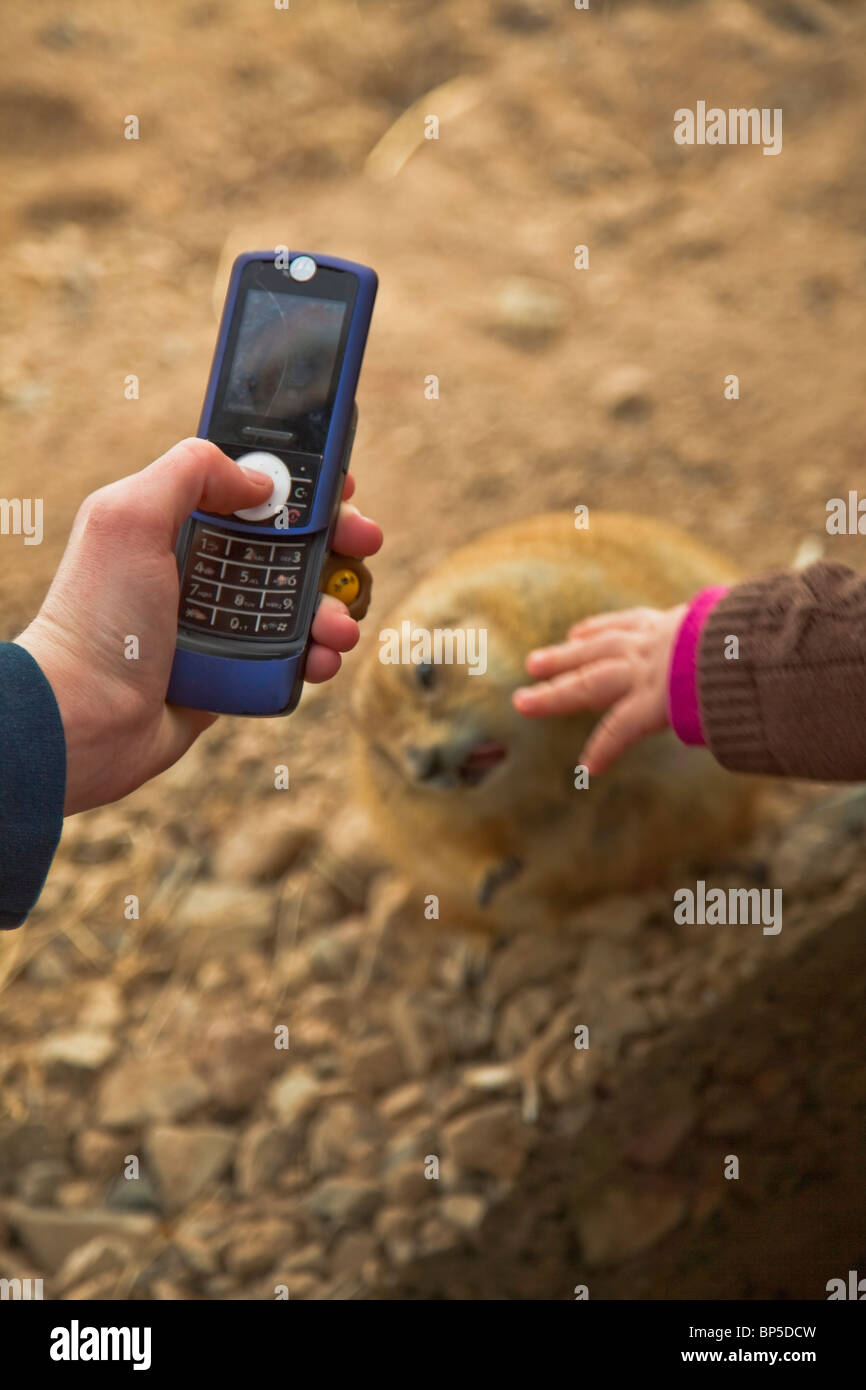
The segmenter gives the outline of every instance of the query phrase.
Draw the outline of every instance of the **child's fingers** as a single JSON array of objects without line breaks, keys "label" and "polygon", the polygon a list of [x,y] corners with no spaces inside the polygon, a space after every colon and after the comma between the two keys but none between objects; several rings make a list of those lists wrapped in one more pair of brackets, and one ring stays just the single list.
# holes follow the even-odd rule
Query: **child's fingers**
[{"label": "child's fingers", "polygon": [[534,686],[520,688],[513,693],[513,703],[518,712],[528,716],[565,715],[588,709],[602,709],[623,697],[631,690],[632,676],[628,663],[620,660],[608,660],[590,667],[564,673]]},{"label": "child's fingers", "polygon": [[618,631],[600,632],[584,640],[568,642],[549,647],[536,649],[528,654],[525,664],[529,674],[539,679],[549,678],[563,672],[592,664],[600,661],[624,656],[626,634]]},{"label": "child's fingers", "polygon": [[612,627],[624,630],[632,630],[644,625],[647,611],[644,607],[594,615],[580,621],[569,628],[567,635],[568,639],[578,638],[601,629]]},{"label": "child's fingers", "polygon": [[590,776],[603,773],[630,747],[651,731],[645,712],[640,701],[633,699],[624,699],[615,704],[594,728],[579,758],[579,763],[586,767]]}]

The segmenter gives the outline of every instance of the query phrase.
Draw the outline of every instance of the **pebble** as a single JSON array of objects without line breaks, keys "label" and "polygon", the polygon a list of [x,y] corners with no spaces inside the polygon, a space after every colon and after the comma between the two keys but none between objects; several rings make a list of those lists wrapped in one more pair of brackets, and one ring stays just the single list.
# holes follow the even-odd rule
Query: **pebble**
[{"label": "pebble", "polygon": [[517,345],[528,349],[540,347],[553,340],[563,329],[567,315],[565,297],[558,285],[532,277],[511,277],[501,282],[496,292],[493,325],[496,330]]},{"label": "pebble", "polygon": [[640,423],[646,420],[653,411],[651,395],[651,376],[645,369],[632,365],[625,365],[602,374],[595,388],[595,398],[610,417],[618,422],[631,423]]},{"label": "pebble", "polygon": [[157,1177],[166,1209],[179,1211],[224,1175],[232,1160],[236,1144],[236,1135],[227,1128],[210,1125],[180,1127],[168,1125],[157,1125],[150,1130],[146,1139],[146,1151]]},{"label": "pebble", "polygon": [[376,1150],[376,1128],[372,1123],[367,1109],[348,1100],[337,1099],[328,1104],[311,1122],[308,1140],[309,1167],[312,1175],[321,1176],[339,1171],[348,1166],[356,1168],[363,1167]]},{"label": "pebble", "polygon": [[413,1081],[397,1087],[381,1098],[378,1107],[379,1113],[385,1121],[398,1121],[418,1110],[427,1100],[427,1090],[421,1081]]},{"label": "pebble", "polygon": [[186,1060],[173,1054],[127,1061],[117,1066],[104,1077],[97,1098],[97,1116],[99,1123],[109,1127],[128,1127],[151,1121],[169,1121],[185,1117],[205,1104],[209,1098],[208,1089]]},{"label": "pebble", "polygon": [[524,1159],[533,1142],[532,1129],[523,1123],[518,1105],[505,1102],[496,1102],[461,1115],[445,1126],[444,1134],[447,1154],[459,1167],[501,1178],[514,1178],[523,1166]]},{"label": "pebble", "polygon": [[72,1252],[96,1237],[119,1238],[137,1248],[155,1232],[156,1222],[152,1216],[101,1210],[66,1211],[35,1208],[14,1201],[6,1203],[6,1215],[11,1227],[32,1257],[48,1272],[55,1273]]},{"label": "pebble", "polygon": [[395,1087],[404,1078],[405,1072],[400,1052],[392,1037],[387,1034],[379,1034],[353,1044],[348,1066],[348,1081],[354,1089],[364,1093],[373,1094]]},{"label": "pebble", "polygon": [[318,1103],[323,1093],[323,1085],[311,1070],[297,1068],[284,1077],[273,1083],[268,1092],[268,1105],[284,1126],[289,1128],[298,1124],[308,1116]]},{"label": "pebble", "polygon": [[287,1165],[296,1143],[285,1130],[267,1121],[259,1121],[243,1132],[240,1138],[235,1163],[235,1186],[241,1196],[252,1196],[273,1186],[278,1175]]},{"label": "pebble", "polygon": [[189,936],[188,947],[198,960],[236,956],[239,950],[259,947],[273,934],[275,922],[275,898],[271,891],[228,883],[203,881],[193,884],[182,901],[175,918],[176,929]]},{"label": "pebble", "polygon": [[386,1172],[384,1182],[386,1195],[389,1201],[401,1206],[415,1206],[434,1195],[437,1187],[436,1181],[425,1177],[423,1160],[419,1159],[411,1159],[395,1165]]},{"label": "pebble", "polygon": [[366,1223],[382,1202],[382,1192],[380,1186],[372,1181],[347,1177],[325,1179],[315,1188],[309,1200],[309,1208],[313,1215],[326,1222],[339,1226]]},{"label": "pebble", "polygon": [[226,834],[215,846],[212,856],[213,871],[219,880],[251,884],[274,881],[282,876],[298,858],[318,837],[321,813],[299,814],[296,810],[292,819],[263,819],[260,808],[256,808]]},{"label": "pebble", "polygon": [[132,1258],[133,1248],[130,1242],[118,1237],[103,1236],[93,1238],[75,1249],[68,1255],[59,1269],[55,1286],[60,1293],[83,1280],[94,1280],[112,1276],[116,1279]]},{"label": "pebble", "polygon": [[454,1193],[446,1195],[441,1201],[442,1216],[453,1225],[464,1231],[478,1231],[488,1210],[488,1204],[481,1195],[470,1193]]},{"label": "pebble", "polygon": [[61,1159],[41,1159],[32,1161],[18,1171],[15,1177],[15,1193],[22,1201],[33,1206],[48,1206],[55,1202],[58,1188],[69,1176],[70,1171],[67,1163]]},{"label": "pebble", "polygon": [[259,1220],[238,1223],[232,1239],[225,1251],[224,1264],[229,1273],[243,1279],[261,1275],[283,1260],[286,1254],[297,1245],[299,1233],[298,1225],[288,1222],[267,1218]]},{"label": "pebble", "polygon": [[68,1068],[89,1071],[99,1070],[113,1057],[117,1049],[116,1041],[106,1032],[79,1030],[53,1033],[46,1038],[38,1049],[39,1060],[45,1064],[59,1063]]}]

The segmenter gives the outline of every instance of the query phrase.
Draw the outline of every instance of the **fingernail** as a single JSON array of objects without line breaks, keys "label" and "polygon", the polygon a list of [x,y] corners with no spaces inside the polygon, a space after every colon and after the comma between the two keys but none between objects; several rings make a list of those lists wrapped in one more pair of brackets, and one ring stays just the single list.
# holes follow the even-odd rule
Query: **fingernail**
[{"label": "fingernail", "polygon": [[266,474],[254,468],[243,467],[242,471],[247,478],[255,483],[262,484],[267,483],[272,489],[273,485],[273,480]]}]

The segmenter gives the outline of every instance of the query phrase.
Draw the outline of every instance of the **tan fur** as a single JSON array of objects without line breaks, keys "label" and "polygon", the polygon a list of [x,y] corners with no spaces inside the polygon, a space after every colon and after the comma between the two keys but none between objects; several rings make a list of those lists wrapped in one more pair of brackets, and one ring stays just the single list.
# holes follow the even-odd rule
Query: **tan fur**
[{"label": "tan fur", "polygon": [[[446,559],[412,591],[380,627],[398,629],[405,619],[422,628],[486,627],[488,634],[487,673],[470,676],[465,666],[436,665],[431,689],[423,689],[414,666],[381,664],[378,643],[363,666],[355,696],[357,789],[369,812],[380,848],[418,883],[420,893],[440,896],[442,925],[471,927],[554,922],[576,904],[607,893],[631,891],[654,880],[678,858],[716,859],[747,823],[756,782],[725,773],[704,750],[687,749],[670,733],[647,738],[583,791],[574,788],[574,768],[595,715],[529,721],[514,710],[509,694],[528,680],[523,663],[531,647],[563,640],[570,625],[588,615],[634,606],[672,607],[709,584],[736,581],[736,571],[722,558],[667,524],[625,514],[592,512],[588,530],[577,530],[569,515],[546,514],[484,534]],[[505,743],[509,755],[477,786],[420,782],[410,762],[410,750],[436,748],[447,767],[456,767],[469,747],[485,739]],[[484,883],[497,885],[487,906],[478,906]]]}]

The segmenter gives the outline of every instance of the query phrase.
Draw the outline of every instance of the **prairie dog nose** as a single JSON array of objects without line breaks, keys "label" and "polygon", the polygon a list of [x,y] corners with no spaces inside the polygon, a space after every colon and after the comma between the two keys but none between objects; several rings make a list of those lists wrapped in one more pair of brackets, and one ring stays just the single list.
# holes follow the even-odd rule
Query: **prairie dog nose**
[{"label": "prairie dog nose", "polygon": [[415,775],[419,781],[427,781],[442,774],[446,769],[446,765],[440,745],[433,745],[421,746],[409,745],[406,749],[406,757]]}]

